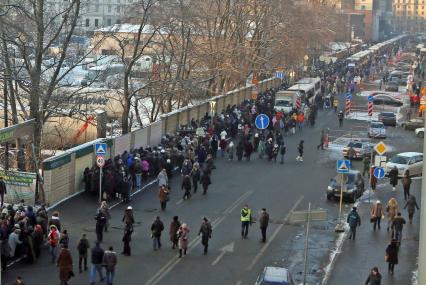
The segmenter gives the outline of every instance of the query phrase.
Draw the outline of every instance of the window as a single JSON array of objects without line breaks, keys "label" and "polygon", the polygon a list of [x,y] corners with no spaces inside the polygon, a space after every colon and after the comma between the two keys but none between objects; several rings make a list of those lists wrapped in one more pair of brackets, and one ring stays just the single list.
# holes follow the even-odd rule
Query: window
[{"label": "window", "polygon": [[121,24],[121,20],[119,19],[117,19],[116,22],[116,24]]},{"label": "window", "polygon": [[121,8],[118,4],[117,6],[117,13],[120,13],[120,8]]},{"label": "window", "polygon": [[98,27],[99,23],[99,19],[95,19],[95,27]]},{"label": "window", "polygon": [[111,5],[108,5],[108,13],[111,13],[112,8]]},{"label": "window", "polygon": [[99,5],[95,5],[95,12],[99,12]]},{"label": "window", "polygon": [[85,22],[85,26],[88,27],[90,26],[90,19],[86,19]]},{"label": "window", "polygon": [[361,10],[366,10],[366,6],[365,5],[361,5]]},{"label": "window", "polygon": [[112,25],[112,20],[111,19],[107,19],[107,25],[110,26]]}]

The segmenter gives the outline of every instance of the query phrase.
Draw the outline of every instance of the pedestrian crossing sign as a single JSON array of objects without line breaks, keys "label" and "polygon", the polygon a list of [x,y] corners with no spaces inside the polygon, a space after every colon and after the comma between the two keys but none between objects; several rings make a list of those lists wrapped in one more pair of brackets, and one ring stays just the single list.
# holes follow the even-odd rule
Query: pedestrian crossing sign
[{"label": "pedestrian crossing sign", "polygon": [[95,146],[95,151],[96,155],[106,155],[107,150],[107,146],[106,143],[96,143]]},{"label": "pedestrian crossing sign", "polygon": [[350,169],[351,165],[351,164],[350,160],[338,160],[337,163],[337,173],[348,173]]}]

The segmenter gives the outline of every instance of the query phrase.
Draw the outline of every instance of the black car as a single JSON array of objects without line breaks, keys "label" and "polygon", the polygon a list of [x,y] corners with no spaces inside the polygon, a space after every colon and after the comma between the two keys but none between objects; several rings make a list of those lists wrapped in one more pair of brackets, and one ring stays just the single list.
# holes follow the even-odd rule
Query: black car
[{"label": "black car", "polygon": [[400,100],[391,96],[387,95],[375,95],[373,99],[373,104],[376,105],[385,105],[397,107],[401,107],[403,104],[404,103]]},{"label": "black car", "polygon": [[385,126],[396,126],[396,117],[395,113],[391,112],[380,112],[378,116],[378,120],[382,122]]},{"label": "black car", "polygon": [[[343,199],[347,200],[352,203],[356,201],[357,198],[361,197],[364,191],[364,181],[361,174],[359,170],[351,170],[345,174],[346,187],[343,188]],[[340,197],[341,189],[341,181],[339,181],[341,174],[337,174],[335,178],[330,179],[330,183],[327,189],[327,194],[326,194],[328,201],[336,197]]]},{"label": "black car", "polygon": [[396,92],[399,90],[399,82],[394,81],[390,81],[386,84],[385,89],[385,91]]}]

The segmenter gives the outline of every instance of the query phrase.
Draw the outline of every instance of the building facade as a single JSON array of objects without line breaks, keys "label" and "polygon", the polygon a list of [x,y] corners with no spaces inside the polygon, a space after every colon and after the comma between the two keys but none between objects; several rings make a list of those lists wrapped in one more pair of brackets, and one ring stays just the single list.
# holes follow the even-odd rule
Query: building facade
[{"label": "building facade", "polygon": [[395,29],[399,32],[426,32],[426,17],[425,12],[426,8],[426,4],[425,0],[393,0],[393,10],[395,17]]},{"label": "building facade", "polygon": [[[123,20],[125,13],[130,6],[135,4],[136,0],[83,0],[81,6],[77,30],[76,32],[81,34],[90,33],[99,28],[116,24],[120,24]],[[46,4],[46,8],[49,13],[58,14],[62,12],[70,5],[69,1],[59,0],[48,0]]]}]

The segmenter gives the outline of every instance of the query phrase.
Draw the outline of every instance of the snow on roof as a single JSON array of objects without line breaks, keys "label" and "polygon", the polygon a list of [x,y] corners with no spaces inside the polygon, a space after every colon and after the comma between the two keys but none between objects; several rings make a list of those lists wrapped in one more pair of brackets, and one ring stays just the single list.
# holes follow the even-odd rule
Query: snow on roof
[{"label": "snow on roof", "polygon": [[[140,25],[128,24],[114,24],[116,25],[104,27],[96,30],[94,31],[96,32],[111,33],[138,33],[139,29],[140,29]],[[142,33],[145,34],[151,34],[155,32],[162,34],[168,34],[169,32],[167,29],[163,28],[157,28],[151,25],[147,25],[149,24],[143,26]]]}]

